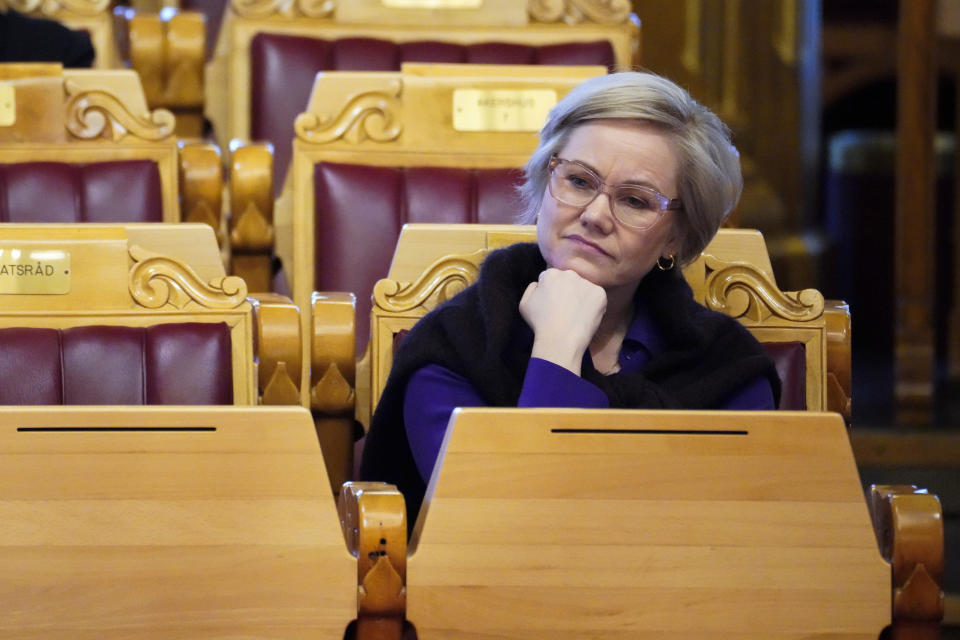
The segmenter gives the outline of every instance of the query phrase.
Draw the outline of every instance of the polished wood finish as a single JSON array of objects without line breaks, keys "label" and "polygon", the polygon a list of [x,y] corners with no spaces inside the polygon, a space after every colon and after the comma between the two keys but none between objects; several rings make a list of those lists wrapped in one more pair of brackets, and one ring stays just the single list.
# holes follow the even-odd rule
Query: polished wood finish
[{"label": "polished wood finish", "polygon": [[942,512],[938,499],[911,485],[881,485],[871,487],[869,498],[873,520],[881,551],[893,567],[893,612],[892,639],[897,640],[935,640],[939,638],[940,623],[944,616],[944,594],[942,590],[944,539]]},{"label": "polished wood finish", "polygon": [[[256,319],[243,279],[225,274],[212,228],[206,225],[141,224],[137,225],[55,224],[22,225],[3,225],[3,243],[25,249],[55,249],[69,251],[71,262],[70,288],[67,294],[0,294],[0,327],[26,326],[56,328],[104,324],[143,326],[176,322],[225,322],[231,330],[234,404],[299,404],[300,322],[298,309],[289,300],[275,297],[262,301]],[[258,383],[257,357],[263,370]]]},{"label": "polished wood finish", "polygon": [[[315,235],[314,166],[322,161],[381,166],[424,166],[490,168],[522,168],[538,142],[533,131],[469,132],[454,129],[452,93],[458,89],[543,89],[555,91],[559,100],[582,81],[605,72],[602,67],[577,67],[405,64],[401,72],[347,72],[320,74],[316,79],[308,107],[296,120],[291,171],[283,192],[275,207],[276,250],[291,281],[294,301],[303,309],[309,309],[314,288]],[[323,376],[328,365],[314,362],[313,370]],[[304,316],[304,333],[311,331]],[[368,297],[371,292],[351,292]]]},{"label": "polished wood finish", "polygon": [[357,559],[357,592],[358,608],[357,635],[360,640],[390,640],[402,637],[406,600],[407,526],[404,499],[394,486],[380,483],[348,482],[342,486],[338,501],[338,509],[348,549]]},{"label": "polished wood finish", "polygon": [[[355,562],[345,548],[309,413],[301,408],[259,409],[236,407],[6,407],[0,416],[0,511],[6,524],[0,528],[0,597],[4,604],[0,633],[4,638],[339,638],[356,613]],[[27,432],[20,429],[89,429],[81,432]]]},{"label": "polished wood finish", "polygon": [[228,5],[213,57],[206,69],[206,114],[212,123],[221,145],[234,138],[250,139],[251,93],[250,49],[253,38],[262,32],[336,39],[359,37],[401,42],[425,40],[467,44],[483,42],[513,42],[534,46],[573,42],[610,41],[619,70],[628,70],[639,64],[639,27],[637,17],[630,15],[630,3],[620,0],[531,0],[525,3],[484,2],[475,10],[457,13],[426,9],[399,11],[407,18],[399,20],[397,11],[386,9],[381,5],[374,11],[352,6],[346,12],[354,15],[344,17],[344,7],[355,4],[350,0],[317,3],[262,0],[256,2],[237,0]]},{"label": "polished wood finish", "polygon": [[934,180],[935,172],[933,142],[936,115],[935,0],[919,0],[900,3],[897,50],[898,54],[896,190],[895,239],[895,391],[897,422],[905,424],[924,424],[931,422],[934,385],[933,288],[934,242]]},{"label": "polished wood finish", "polygon": [[16,99],[17,121],[10,127],[0,127],[0,163],[48,161],[78,163],[130,160],[148,160],[157,163],[161,184],[163,222],[173,222],[194,220],[219,224],[222,182],[219,156],[214,147],[203,143],[183,143],[183,152],[176,136],[174,115],[165,109],[150,109],[138,75],[130,70],[62,70],[58,67],[10,64],[0,66],[0,78],[13,77],[9,82],[21,99]]},{"label": "polished wood finish", "polygon": [[231,271],[245,279],[252,292],[271,291],[272,279],[272,254],[274,242],[273,211],[273,162],[272,153],[268,145],[251,143],[238,146],[231,151],[229,190],[230,194],[230,235],[232,254]]},{"label": "polished wood finish", "polygon": [[890,590],[891,568],[879,554],[843,421],[837,415],[800,412],[691,412],[463,409],[455,413],[427,494],[427,507],[415,525],[407,571],[407,615],[421,638],[488,637],[517,638],[858,638],[874,640],[891,620]]},{"label": "polished wood finish", "polygon": [[[186,125],[177,130],[181,135],[200,136],[202,123],[199,119],[203,94],[203,59],[206,43],[203,14],[193,11],[157,13],[129,10],[115,13],[113,4],[107,0],[78,0],[43,2],[35,0],[5,0],[10,7],[27,15],[55,20],[73,29],[88,32],[95,51],[94,69],[122,69],[128,66],[141,75],[151,108],[168,108],[179,112]],[[129,45],[129,60],[124,60],[118,43],[125,28],[124,38]]]},{"label": "polished wood finish", "polygon": [[310,336],[309,345],[310,353],[309,405],[315,413],[317,435],[324,453],[333,492],[338,493],[342,484],[354,477],[354,442],[356,438],[354,415],[357,401],[355,391],[356,370],[355,351],[355,316],[356,296],[347,292],[329,293],[314,293],[311,300]]},{"label": "polished wood finish", "polygon": [[148,101],[152,107],[166,107],[177,114],[177,133],[184,137],[201,137],[203,133],[204,59],[206,43],[205,16],[197,11],[168,11],[163,14],[131,11],[127,23],[131,66],[142,77]]},{"label": "polished wood finish", "polygon": [[[842,392],[842,382],[849,384],[849,331],[829,330],[823,297],[815,290],[809,289],[799,292],[782,292],[776,284],[762,235],[752,230],[723,229],[719,232],[700,257],[684,269],[684,274],[693,291],[694,299],[708,307],[736,318],[762,342],[800,342],[804,344],[806,361],[806,407],[812,411],[839,410],[846,406],[831,406],[828,379]],[[370,387],[361,389],[362,381],[358,379],[358,418],[362,421],[368,418],[381,393],[392,363],[393,336],[402,329],[408,329],[438,303],[456,294],[475,279],[479,266],[489,251],[514,242],[535,240],[534,227],[508,225],[442,225],[408,224],[403,229],[388,279],[378,282],[374,290],[374,305],[371,323]],[[848,327],[850,310],[837,306],[830,311],[837,315],[837,324]],[[828,364],[828,347],[831,337],[840,344],[832,350],[838,362],[835,372]],[[849,386],[842,397],[849,398]]]}]

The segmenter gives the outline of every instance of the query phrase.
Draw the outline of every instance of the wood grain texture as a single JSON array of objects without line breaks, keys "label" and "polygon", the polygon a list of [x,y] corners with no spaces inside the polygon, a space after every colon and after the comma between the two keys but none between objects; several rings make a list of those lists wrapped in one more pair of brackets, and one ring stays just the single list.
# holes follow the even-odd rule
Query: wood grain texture
[{"label": "wood grain texture", "polygon": [[[890,567],[879,554],[842,419],[835,414],[788,412],[770,413],[460,409],[456,414],[427,494],[428,508],[415,525],[407,584],[408,619],[417,627],[420,638],[831,638],[875,638],[890,619]],[[561,433],[552,429],[592,429],[592,433]]]},{"label": "wood grain texture", "polygon": [[[6,524],[0,531],[0,599],[5,603],[0,632],[4,638],[181,638],[214,637],[275,638],[338,637],[355,614],[355,561],[346,551],[309,413],[304,409],[57,407],[49,408],[6,408],[0,418],[0,466],[9,470],[0,481],[0,514]],[[118,430],[131,427],[213,427],[216,431],[138,432]],[[94,432],[17,431],[25,427],[98,427]]]}]

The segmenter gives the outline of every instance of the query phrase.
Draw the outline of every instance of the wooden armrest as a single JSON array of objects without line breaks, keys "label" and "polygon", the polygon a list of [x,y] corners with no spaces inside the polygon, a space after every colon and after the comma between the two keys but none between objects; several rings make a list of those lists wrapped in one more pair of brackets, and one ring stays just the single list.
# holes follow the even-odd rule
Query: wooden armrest
[{"label": "wooden armrest", "polygon": [[299,405],[302,350],[300,317],[299,310],[291,299],[275,294],[261,293],[250,295],[256,310],[257,349],[259,361],[259,379],[260,403],[264,405]]},{"label": "wooden armrest", "polygon": [[268,144],[252,144],[241,144],[231,149],[229,186],[230,192],[230,233],[232,256],[232,273],[245,278],[251,291],[270,291],[271,277],[271,262],[274,240],[273,215],[272,150]]},{"label": "wooden armrest", "polygon": [[825,300],[824,315],[826,321],[827,341],[827,376],[825,382],[827,389],[827,410],[840,413],[849,426],[852,417],[851,360],[851,317],[848,303],[836,300]]},{"label": "wooden armrest", "polygon": [[407,545],[406,512],[404,498],[395,486],[383,483],[367,482],[347,482],[342,487],[338,501],[338,509],[348,550],[357,558],[358,602],[357,638],[401,639],[406,609],[406,553]]},{"label": "wooden armrest", "polygon": [[223,182],[220,152],[216,145],[196,142],[180,142],[179,165],[181,203],[181,221],[209,224],[217,234],[219,245],[223,246],[225,239],[221,231],[222,217],[222,194]]},{"label": "wooden armrest", "polygon": [[311,304],[310,373],[310,407],[314,413],[318,436],[324,456],[333,491],[337,492],[342,484],[353,476],[354,418],[356,399],[354,387],[356,370],[355,353],[355,313],[356,297],[351,293],[338,292],[330,293],[313,292]]},{"label": "wooden armrest", "polygon": [[882,556],[892,564],[893,606],[893,639],[909,638],[918,640],[939,637],[939,629],[944,613],[944,595],[942,589],[944,550],[942,512],[939,498],[911,485],[873,485],[868,500]]},{"label": "wooden armrest", "polygon": [[206,42],[205,19],[202,13],[194,11],[172,12],[168,10],[160,14],[132,14],[128,20],[131,67],[140,74],[149,106],[177,109],[202,107],[204,91],[203,84],[203,70]]}]

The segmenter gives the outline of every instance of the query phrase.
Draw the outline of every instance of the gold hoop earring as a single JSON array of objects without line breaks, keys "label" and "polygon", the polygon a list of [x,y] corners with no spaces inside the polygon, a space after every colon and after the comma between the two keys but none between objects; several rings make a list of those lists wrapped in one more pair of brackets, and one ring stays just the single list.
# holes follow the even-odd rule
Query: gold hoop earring
[{"label": "gold hoop earring", "polygon": [[675,264],[675,259],[673,254],[668,256],[670,262],[665,262],[663,256],[659,257],[656,264],[659,269],[663,271],[668,271],[674,268]]}]

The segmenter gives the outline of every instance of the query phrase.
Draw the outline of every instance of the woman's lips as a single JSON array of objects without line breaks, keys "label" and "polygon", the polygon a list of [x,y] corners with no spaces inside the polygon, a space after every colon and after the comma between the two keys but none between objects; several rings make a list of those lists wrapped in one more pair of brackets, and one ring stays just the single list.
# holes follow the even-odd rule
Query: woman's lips
[{"label": "woman's lips", "polygon": [[610,257],[610,254],[596,244],[578,235],[573,234],[565,237],[569,240],[592,251],[602,255]]}]

